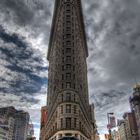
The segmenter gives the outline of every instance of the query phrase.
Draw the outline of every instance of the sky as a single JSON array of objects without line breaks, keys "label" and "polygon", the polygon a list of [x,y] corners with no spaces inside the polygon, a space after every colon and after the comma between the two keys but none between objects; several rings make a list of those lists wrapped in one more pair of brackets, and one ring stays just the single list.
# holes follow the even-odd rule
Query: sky
[{"label": "sky", "polygon": [[[140,9],[139,11],[140,4],[140,0],[82,0],[84,18],[89,54],[87,61],[88,65],[88,83],[90,102],[95,104],[95,111],[98,130],[101,134],[106,133],[107,115],[108,112],[114,112],[117,118],[122,118],[123,113],[130,110],[129,103],[129,98],[132,94],[133,90],[133,86],[136,82],[140,82],[140,64],[139,66],[140,58]],[[19,109],[23,109],[29,112],[35,128],[35,134],[38,139],[40,116],[40,107],[46,104],[47,87],[48,77],[48,62],[46,59],[51,25],[54,5],[54,0],[1,0],[0,3],[0,107],[12,105]]]}]

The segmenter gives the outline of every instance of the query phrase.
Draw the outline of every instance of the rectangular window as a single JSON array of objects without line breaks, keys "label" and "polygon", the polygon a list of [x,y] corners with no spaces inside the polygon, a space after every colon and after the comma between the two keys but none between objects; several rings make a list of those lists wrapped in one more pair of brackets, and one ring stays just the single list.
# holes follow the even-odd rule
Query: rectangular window
[{"label": "rectangular window", "polygon": [[66,128],[71,128],[71,118],[66,118]]},{"label": "rectangular window", "polygon": [[81,91],[83,88],[81,84],[80,87]]},{"label": "rectangular window", "polygon": [[73,84],[73,88],[75,89],[75,84]]},{"label": "rectangular window", "polygon": [[56,110],[56,118],[58,114],[58,113]]},{"label": "rectangular window", "polygon": [[63,94],[61,94],[61,100],[63,103]]},{"label": "rectangular window", "polygon": [[77,118],[74,118],[74,126],[76,129],[77,124],[76,126],[77,122]]},{"label": "rectangular window", "polygon": [[71,38],[71,34],[66,34],[66,38]]},{"label": "rectangular window", "polygon": [[70,15],[66,15],[67,18],[70,18],[72,16]]},{"label": "rectangular window", "polygon": [[70,73],[66,73],[66,80],[70,80],[71,78],[71,74]]},{"label": "rectangular window", "polygon": [[62,73],[62,80],[64,80],[64,75]]},{"label": "rectangular window", "polygon": [[66,59],[67,62],[71,62],[71,56],[67,56]]},{"label": "rectangular window", "polygon": [[[74,51],[73,49],[73,53],[74,55]],[[73,44],[73,46],[74,46],[74,45]]]},{"label": "rectangular window", "polygon": [[73,62],[75,62],[75,58],[73,56]]},{"label": "rectangular window", "polygon": [[57,130],[57,123],[55,123],[55,130]]},{"label": "rectangular window", "polygon": [[66,83],[66,88],[71,88],[71,83],[69,82]]},{"label": "rectangular window", "polygon": [[79,128],[81,131],[81,122],[79,122]]},{"label": "rectangular window", "polygon": [[66,13],[70,13],[70,9],[68,9],[67,8]]},{"label": "rectangular window", "polygon": [[64,54],[64,50],[62,50],[62,54]]},{"label": "rectangular window", "polygon": [[64,66],[62,66],[62,71],[64,71]]},{"label": "rectangular window", "polygon": [[71,48],[66,48],[66,53],[71,53]]},{"label": "rectangular window", "polygon": [[66,21],[66,24],[69,28],[71,26],[71,22],[70,21]]},{"label": "rectangular window", "polygon": [[75,71],[75,66],[73,66],[73,71]]},{"label": "rectangular window", "polygon": [[66,64],[66,70],[71,70],[71,65],[70,64]]},{"label": "rectangular window", "polygon": [[70,133],[64,133],[66,134],[64,135],[69,137],[73,135]]},{"label": "rectangular window", "polygon": [[61,123],[60,121],[61,125],[61,128],[63,128],[63,119],[61,117]]},{"label": "rectangular window", "polygon": [[67,32],[70,32],[71,30],[70,26],[69,28],[68,26],[66,29]]},{"label": "rectangular window", "polygon": [[74,106],[74,114],[78,113],[77,112],[77,108],[75,104]]},{"label": "rectangular window", "polygon": [[66,101],[71,101],[71,93],[66,93]]},{"label": "rectangular window", "polygon": [[64,56],[62,59],[62,62],[64,62]]},{"label": "rectangular window", "polygon": [[73,74],[73,78],[75,81],[75,74]]},{"label": "rectangular window", "polygon": [[[70,9],[70,4],[67,4],[66,7],[68,9]],[[69,2],[69,1],[70,0],[66,1]]]},{"label": "rectangular window", "polygon": [[67,38],[65,37],[67,36],[63,35],[63,39]]},{"label": "rectangular window", "polygon": [[66,113],[71,113],[71,105],[67,104],[66,107]]},{"label": "rectangular window", "polygon": [[61,104],[61,114],[63,114],[63,106]]},{"label": "rectangular window", "polygon": [[71,44],[71,42],[70,41],[66,41],[66,45],[70,46]]},{"label": "rectangular window", "polygon": [[66,17],[66,20],[69,21],[72,19],[70,17]]},{"label": "rectangular window", "polygon": [[76,95],[74,93],[74,103],[76,100]]}]

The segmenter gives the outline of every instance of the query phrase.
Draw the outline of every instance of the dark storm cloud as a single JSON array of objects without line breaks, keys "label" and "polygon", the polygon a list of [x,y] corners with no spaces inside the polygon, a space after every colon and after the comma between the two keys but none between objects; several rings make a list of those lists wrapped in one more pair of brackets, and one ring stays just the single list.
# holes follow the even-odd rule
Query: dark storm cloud
[{"label": "dark storm cloud", "polygon": [[5,12],[6,10],[7,12],[7,14],[12,13],[14,17],[15,18],[13,18],[15,22],[21,25],[26,24],[31,22],[34,16],[33,10],[32,12],[26,4],[24,0],[20,1],[14,0],[5,0],[0,2],[0,6],[1,10]]},{"label": "dark storm cloud", "polygon": [[1,2],[0,3],[0,14],[1,18],[0,20],[0,24],[3,24],[4,27],[8,28],[9,31],[12,31],[19,32],[24,35],[26,33],[28,33],[29,37],[39,40],[38,39],[41,34],[42,39],[44,42],[44,43],[48,44],[49,35],[51,24],[52,13],[51,9],[53,8],[53,1],[43,0],[5,0]]},{"label": "dark storm cloud", "polygon": [[28,96],[24,96],[19,100],[22,102],[29,102],[34,104],[38,104],[39,100],[37,99],[32,98],[34,97],[30,98]]},{"label": "dark storm cloud", "polygon": [[106,112],[114,111],[119,118],[124,112],[129,110],[129,97],[132,93],[132,87],[135,82],[135,78],[139,83],[140,79],[140,68],[139,64],[140,60],[140,46],[139,48],[140,40],[140,29],[139,31],[140,23],[140,12],[139,10],[140,4],[139,0],[134,1],[128,0],[129,1],[123,0],[115,0],[111,1],[111,0],[106,1],[100,0],[96,0],[92,1],[89,1],[89,6],[88,4],[84,5],[85,12],[86,25],[86,29],[88,37],[89,53],[88,65],[89,75],[89,89],[91,98],[91,102],[94,102],[96,106],[97,121],[99,125],[99,130],[103,131],[101,123],[105,125]]},{"label": "dark storm cloud", "polygon": [[[37,22],[35,18],[39,17],[38,12],[41,11],[42,11],[42,14],[45,14],[47,19],[49,15],[50,17],[51,15],[51,14],[49,10],[48,11],[48,6],[50,6],[50,4],[45,2],[46,1],[40,0],[41,1],[37,0],[5,0],[0,2],[1,12],[5,13],[11,20],[17,24],[21,25],[32,24],[34,20],[35,21]],[[42,16],[41,13],[40,16]]]},{"label": "dark storm cloud", "polygon": [[[5,70],[9,70],[9,72],[6,72],[5,75],[2,75],[1,82],[0,91],[6,93],[10,93],[19,94],[23,92],[26,94],[33,94],[39,92],[44,84],[47,84],[47,77],[41,77],[38,73],[41,71],[47,70],[47,67],[44,67],[40,64],[43,64],[43,61],[41,57],[34,56],[36,52],[25,42],[24,42],[22,38],[18,38],[20,37],[16,34],[8,34],[1,26],[0,34],[0,38],[4,41],[3,44],[0,45],[0,53],[1,51],[0,61],[4,61],[3,60],[7,61],[7,64],[3,65],[4,66],[3,71]],[[2,83],[4,82],[8,84],[8,87],[3,87]],[[8,75],[12,78],[9,80],[10,79],[6,79],[6,75]],[[15,76],[13,76],[12,72],[15,73]]]},{"label": "dark storm cloud", "polygon": [[[5,31],[1,25],[0,30],[0,38],[6,43],[12,43],[19,47],[21,47],[25,49],[27,48],[27,44],[21,40],[19,38],[17,34],[13,34],[11,35],[5,32]],[[26,60],[26,57],[25,58]],[[27,58],[28,60],[28,57]]]}]

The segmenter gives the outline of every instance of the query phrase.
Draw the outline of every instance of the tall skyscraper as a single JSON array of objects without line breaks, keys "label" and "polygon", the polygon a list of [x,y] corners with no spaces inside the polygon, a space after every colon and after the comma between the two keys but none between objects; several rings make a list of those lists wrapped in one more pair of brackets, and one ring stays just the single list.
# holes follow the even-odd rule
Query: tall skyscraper
[{"label": "tall skyscraper", "polygon": [[87,78],[87,64],[86,60],[88,56],[88,51],[83,18],[82,8],[81,4],[81,0],[55,0],[54,12],[49,45],[48,56],[47,58],[49,62],[48,86],[47,99],[47,118],[45,127],[45,136],[40,140],[55,140],[64,136],[74,136],[81,140],[95,140],[96,127],[95,123],[94,114],[92,108],[89,103],[88,87]]},{"label": "tall skyscraper", "polygon": [[137,134],[139,138],[137,139],[140,139],[140,85],[138,84],[136,84],[133,90],[134,90],[133,95],[130,99],[131,109],[134,115],[134,119],[135,119],[137,127]]},{"label": "tall skyscraper", "polygon": [[21,111],[16,111],[15,115],[14,119],[15,117],[15,120],[14,133],[13,140],[26,140],[28,132],[29,117],[29,114],[28,113],[23,111],[24,110],[19,110]]},{"label": "tall skyscraper", "polygon": [[[0,116],[2,116],[8,119],[8,117],[10,120],[10,125],[9,129],[10,127],[9,131],[10,137],[12,134],[12,138],[8,139],[11,140],[26,140],[27,136],[28,129],[29,119],[29,113],[27,112],[25,112],[21,110],[17,110],[13,107],[3,107],[5,108],[0,108]],[[12,119],[10,119],[10,118],[14,118]],[[11,126],[12,125],[14,126]]]},{"label": "tall skyscraper", "polygon": [[120,140],[127,140],[126,126],[126,123],[124,119],[122,120],[118,120],[118,128],[119,136]]},{"label": "tall skyscraper", "polygon": [[14,119],[11,117],[8,118],[0,115],[0,140],[12,140],[14,128]]}]

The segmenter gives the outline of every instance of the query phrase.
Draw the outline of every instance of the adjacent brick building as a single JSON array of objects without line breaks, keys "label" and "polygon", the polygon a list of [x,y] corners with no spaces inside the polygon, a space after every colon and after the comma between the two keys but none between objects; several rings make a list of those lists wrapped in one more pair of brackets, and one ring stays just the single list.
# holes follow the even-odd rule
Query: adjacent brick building
[{"label": "adjacent brick building", "polygon": [[45,133],[45,126],[47,118],[47,106],[43,106],[41,109],[41,116],[40,129],[40,140],[42,140],[45,135],[46,131]]},{"label": "adjacent brick building", "polygon": [[139,138],[137,139],[140,139],[140,85],[138,84],[136,84],[133,90],[133,92],[134,90],[133,95],[130,99],[131,109],[134,115],[134,118],[136,122],[137,127],[137,131],[136,132]]},{"label": "adjacent brick building", "polygon": [[[5,108],[0,108],[0,116],[2,116],[10,120],[11,123],[9,124],[13,125],[13,127],[11,126],[12,127],[9,132],[10,134],[11,132],[12,138],[9,138],[9,140],[26,140],[27,136],[28,129],[29,119],[29,114],[26,112],[21,110],[17,110],[13,107],[3,107]],[[11,119],[12,117],[13,119],[13,120]],[[12,129],[14,130],[11,130]]]},{"label": "adjacent brick building", "polygon": [[137,129],[133,114],[132,112],[129,112],[125,113],[123,117],[125,122],[125,129],[127,140],[139,140],[137,138],[136,131]]}]

